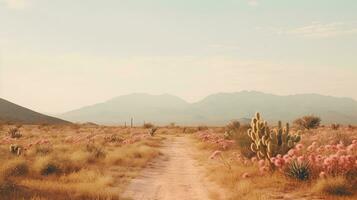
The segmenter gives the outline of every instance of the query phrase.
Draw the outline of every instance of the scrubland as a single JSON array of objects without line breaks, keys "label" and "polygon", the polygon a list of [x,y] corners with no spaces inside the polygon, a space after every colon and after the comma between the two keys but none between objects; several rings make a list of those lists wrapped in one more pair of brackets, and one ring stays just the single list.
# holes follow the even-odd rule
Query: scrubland
[{"label": "scrubland", "polygon": [[[185,143],[198,161],[208,180],[217,185],[225,192],[224,199],[357,199],[357,127],[335,124],[322,126],[318,118],[310,116],[296,120],[293,125],[269,124],[259,115],[252,119],[252,123],[246,126],[234,120],[224,127],[181,127],[173,125],[158,128],[151,124],[146,124],[142,127],[130,128],[112,126],[101,126],[93,124],[78,124],[62,126],[46,125],[0,125],[0,199],[31,199],[35,200],[58,199],[120,199],[129,183],[152,161],[166,153],[161,144],[170,145],[176,136],[191,138],[191,142]],[[174,151],[169,155],[175,155]]]},{"label": "scrubland", "polygon": [[[351,125],[347,126],[318,126],[308,129],[295,126],[287,128],[286,135],[295,136],[301,138],[295,142],[291,142],[283,149],[284,140],[272,148],[269,157],[268,148],[260,152],[253,139],[249,136],[248,132],[253,132],[254,128],[250,131],[251,125],[232,125],[232,123],[223,128],[212,128],[208,130],[196,132],[192,137],[198,150],[197,157],[207,170],[207,177],[229,191],[230,199],[357,199],[357,128]],[[287,127],[271,126],[266,125],[270,133],[273,129],[273,134],[281,132],[283,139]],[[264,123],[261,119],[262,124],[258,125],[260,130],[254,132],[260,135],[261,145],[267,147],[262,141],[264,136]]]},{"label": "scrubland", "polygon": [[99,126],[88,124],[82,125],[57,126],[47,125],[25,125],[21,126],[1,125],[0,148],[0,199],[119,199],[124,186],[144,168],[149,161],[161,154],[159,148],[164,137],[160,136],[151,137],[148,133],[148,129]]}]

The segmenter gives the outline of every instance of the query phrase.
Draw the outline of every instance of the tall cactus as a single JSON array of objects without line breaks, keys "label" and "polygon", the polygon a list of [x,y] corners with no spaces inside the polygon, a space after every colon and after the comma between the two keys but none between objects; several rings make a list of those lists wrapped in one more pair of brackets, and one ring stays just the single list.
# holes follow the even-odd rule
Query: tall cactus
[{"label": "tall cactus", "polygon": [[280,120],[276,129],[270,130],[266,121],[263,121],[260,115],[260,113],[256,113],[255,117],[251,120],[251,127],[248,131],[248,135],[252,140],[251,146],[251,150],[256,153],[257,157],[260,159],[270,159],[278,154],[282,154],[282,155],[286,153],[298,143],[301,139],[299,135],[293,135],[289,133],[289,125],[287,122],[286,127],[283,128]]}]

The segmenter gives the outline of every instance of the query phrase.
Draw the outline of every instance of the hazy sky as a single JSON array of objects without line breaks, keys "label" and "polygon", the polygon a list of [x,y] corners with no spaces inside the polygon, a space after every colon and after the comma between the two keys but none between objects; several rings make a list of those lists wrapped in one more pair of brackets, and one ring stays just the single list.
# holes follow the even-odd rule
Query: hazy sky
[{"label": "hazy sky", "polygon": [[357,98],[357,0],[181,0],[17,0],[0,0],[0,97],[41,112],[50,113],[59,113],[87,105],[104,101],[116,96],[136,92],[142,92],[154,94],[168,93],[179,96],[189,101],[197,101],[207,95],[218,92],[232,92],[244,90],[255,90],[277,94],[316,93]]}]

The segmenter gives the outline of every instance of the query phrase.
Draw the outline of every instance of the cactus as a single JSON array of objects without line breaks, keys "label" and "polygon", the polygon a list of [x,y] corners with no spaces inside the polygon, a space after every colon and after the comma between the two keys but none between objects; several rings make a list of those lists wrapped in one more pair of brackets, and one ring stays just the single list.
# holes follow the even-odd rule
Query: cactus
[{"label": "cactus", "polygon": [[11,144],[9,148],[10,153],[15,154],[19,156],[22,154],[22,149],[19,145],[15,144]]},{"label": "cactus", "polygon": [[301,140],[300,135],[293,135],[289,133],[289,124],[287,123],[285,128],[281,127],[283,126],[280,120],[276,129],[270,130],[266,121],[263,121],[259,113],[256,113],[255,117],[253,118],[251,123],[251,127],[248,131],[248,135],[252,140],[251,146],[251,150],[255,153],[259,159],[270,159],[278,154],[282,155],[286,153],[292,148]]}]

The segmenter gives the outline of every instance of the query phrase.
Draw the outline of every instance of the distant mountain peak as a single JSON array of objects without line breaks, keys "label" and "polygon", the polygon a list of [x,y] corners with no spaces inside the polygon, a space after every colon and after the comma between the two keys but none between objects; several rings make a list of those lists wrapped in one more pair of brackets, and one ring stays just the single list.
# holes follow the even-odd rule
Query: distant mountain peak
[{"label": "distant mountain peak", "polygon": [[246,91],[213,94],[195,103],[189,103],[178,97],[168,94],[152,95],[144,93],[137,93],[120,96],[106,102],[94,105],[69,112],[62,115],[65,119],[82,122],[91,121],[96,123],[109,124],[122,124],[133,116],[138,124],[144,121],[148,121],[159,124],[167,124],[170,122],[175,122],[179,124],[193,124],[222,125],[234,119],[250,118],[257,111],[261,112],[266,120],[275,122],[278,120],[291,121],[301,116],[309,114],[314,114],[320,116],[324,123],[328,123],[357,124],[357,102],[348,98],[339,98],[314,94],[277,95],[265,93],[257,91]]}]

